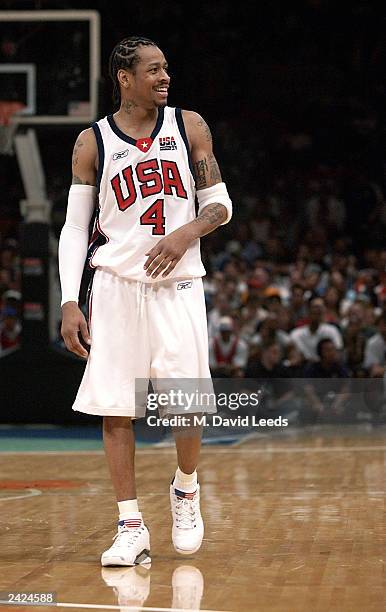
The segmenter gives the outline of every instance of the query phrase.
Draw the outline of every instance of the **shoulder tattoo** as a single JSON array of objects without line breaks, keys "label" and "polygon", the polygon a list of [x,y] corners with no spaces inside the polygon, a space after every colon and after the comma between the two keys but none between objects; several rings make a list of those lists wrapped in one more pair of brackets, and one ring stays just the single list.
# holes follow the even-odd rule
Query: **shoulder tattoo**
[{"label": "shoulder tattoo", "polygon": [[80,136],[79,136],[76,141],[74,147],[72,158],[72,165],[75,166],[78,164],[78,160],[79,150],[84,144]]},{"label": "shoulder tattoo", "polygon": [[201,117],[197,123],[197,125],[203,132],[205,136],[205,140],[208,142],[212,142],[212,137],[210,129],[208,125],[202,117]]}]

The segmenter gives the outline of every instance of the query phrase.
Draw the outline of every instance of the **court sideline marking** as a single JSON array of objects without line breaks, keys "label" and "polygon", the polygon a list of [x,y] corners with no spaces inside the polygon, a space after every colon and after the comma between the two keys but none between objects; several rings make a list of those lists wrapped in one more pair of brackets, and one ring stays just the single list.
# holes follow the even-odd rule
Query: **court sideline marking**
[{"label": "court sideline marking", "polygon": [[[88,604],[66,603],[56,602],[56,607],[78,608],[87,609],[115,610],[125,610],[135,612],[143,611],[144,612],[186,612],[186,608],[145,607],[131,606],[108,605],[96,604]],[[208,610],[197,609],[193,609],[189,612],[229,612],[231,611]]]},{"label": "court sideline marking", "polygon": [[20,494],[16,495],[6,496],[0,496],[0,502],[2,501],[6,501],[25,498],[41,495],[42,495],[42,491],[38,489],[28,488],[25,493]]},{"label": "court sideline marking", "polygon": [[[215,447],[201,449],[203,454],[228,454],[255,453],[259,454],[268,453],[298,453],[309,452],[313,453],[334,452],[367,452],[386,451],[386,445],[371,446],[336,446],[314,447],[297,446],[283,447],[266,447],[262,448],[250,447],[241,447],[213,448]],[[89,455],[104,456],[104,450],[91,451],[84,450],[80,451],[0,451],[0,456],[17,455],[50,455],[54,456]],[[175,454],[175,448],[155,448],[153,449],[137,449],[138,454]]]}]

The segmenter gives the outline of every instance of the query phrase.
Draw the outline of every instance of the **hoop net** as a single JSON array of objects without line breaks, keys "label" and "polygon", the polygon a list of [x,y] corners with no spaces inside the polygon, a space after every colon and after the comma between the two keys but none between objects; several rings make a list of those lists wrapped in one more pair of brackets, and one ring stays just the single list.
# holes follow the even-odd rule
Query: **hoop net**
[{"label": "hoop net", "polygon": [[14,152],[13,143],[13,139],[17,126],[16,114],[24,108],[24,104],[20,102],[16,101],[0,100],[0,154],[7,155],[12,155]]}]

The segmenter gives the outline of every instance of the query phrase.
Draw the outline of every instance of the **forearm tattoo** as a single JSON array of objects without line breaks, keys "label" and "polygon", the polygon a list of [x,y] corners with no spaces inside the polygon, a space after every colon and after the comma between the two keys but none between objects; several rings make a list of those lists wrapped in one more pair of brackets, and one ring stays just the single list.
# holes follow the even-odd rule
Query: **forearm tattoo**
[{"label": "forearm tattoo", "polygon": [[227,216],[227,212],[225,206],[218,203],[214,203],[206,206],[196,218],[194,221],[201,224],[204,223],[209,223],[213,226],[217,226],[221,224],[225,220]]},{"label": "forearm tattoo", "polygon": [[73,175],[72,178],[72,184],[90,185],[91,185],[91,183],[87,181],[82,180],[82,179],[75,175]]}]

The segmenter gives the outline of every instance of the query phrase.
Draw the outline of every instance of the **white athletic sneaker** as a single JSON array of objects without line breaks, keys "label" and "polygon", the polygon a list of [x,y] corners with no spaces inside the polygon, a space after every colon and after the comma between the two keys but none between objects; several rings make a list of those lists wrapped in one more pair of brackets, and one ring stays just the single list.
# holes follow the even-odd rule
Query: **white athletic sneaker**
[{"label": "white athletic sneaker", "polygon": [[173,518],[172,537],[173,544],[176,551],[182,554],[192,554],[198,551],[201,545],[204,533],[204,527],[200,509],[200,487],[198,483],[195,493],[187,493],[176,489],[173,484],[170,487],[170,497],[172,517]]},{"label": "white athletic sneaker", "polygon": [[204,589],[204,580],[202,574],[199,569],[193,566],[182,565],[175,569],[173,573],[172,580],[173,598],[172,607],[173,609],[192,610],[200,610],[201,601]]},{"label": "white athletic sneaker", "polygon": [[127,526],[128,521],[118,521],[118,533],[113,537],[114,544],[102,554],[101,561],[102,566],[131,566],[141,564],[147,564],[151,563],[150,552],[150,542],[149,533],[147,528],[142,521],[138,527]]},{"label": "white athletic sneaker", "polygon": [[150,593],[150,563],[147,567],[143,565],[138,565],[134,567],[115,568],[107,567],[103,567],[101,571],[103,579],[107,586],[112,587],[117,598],[118,606],[132,606],[131,610],[141,610]]}]

